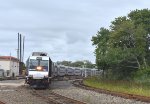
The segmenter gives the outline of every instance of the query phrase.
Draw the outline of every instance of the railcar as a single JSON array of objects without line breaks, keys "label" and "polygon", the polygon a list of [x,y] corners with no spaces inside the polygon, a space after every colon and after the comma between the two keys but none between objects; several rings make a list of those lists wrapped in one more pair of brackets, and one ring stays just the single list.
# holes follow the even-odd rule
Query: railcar
[{"label": "railcar", "polygon": [[52,75],[52,72],[53,64],[50,58],[47,54],[48,53],[42,52],[33,52],[31,56],[27,59],[26,66],[27,70],[26,68],[26,83],[30,85],[31,87],[36,88],[48,88],[49,86]]},{"label": "railcar", "polygon": [[92,76],[92,70],[89,68],[82,68],[82,77],[85,77]]},{"label": "railcar", "polygon": [[59,67],[58,65],[57,76],[65,76],[66,74],[66,67],[61,65]]},{"label": "railcar", "polygon": [[53,77],[57,77],[58,73],[58,66],[55,65],[53,70],[52,71],[52,75]]},{"label": "railcar", "polygon": [[81,68],[75,68],[74,71],[74,75],[77,76],[81,76],[82,75],[82,71]]},{"label": "railcar", "polygon": [[74,74],[74,68],[70,67],[69,66],[66,70],[66,75],[69,76],[73,76]]}]

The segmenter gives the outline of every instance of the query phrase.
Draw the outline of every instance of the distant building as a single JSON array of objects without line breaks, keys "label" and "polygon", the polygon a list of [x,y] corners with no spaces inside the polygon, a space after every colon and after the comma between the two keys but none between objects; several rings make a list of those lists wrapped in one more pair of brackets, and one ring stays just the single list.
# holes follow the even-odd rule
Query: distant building
[{"label": "distant building", "polygon": [[0,78],[3,78],[4,76],[4,70],[2,69],[0,69]]},{"label": "distant building", "polygon": [[17,58],[10,56],[0,56],[0,69],[3,69],[4,71],[4,76],[7,76],[5,77],[10,76],[18,76],[19,74],[19,60]]}]

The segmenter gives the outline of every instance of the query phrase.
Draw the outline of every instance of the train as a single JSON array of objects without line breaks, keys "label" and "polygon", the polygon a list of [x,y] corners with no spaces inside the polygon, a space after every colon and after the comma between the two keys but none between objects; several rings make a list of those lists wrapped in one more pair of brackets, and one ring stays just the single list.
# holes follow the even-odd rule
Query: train
[{"label": "train", "polygon": [[86,68],[72,67],[61,65],[57,65],[56,63],[52,62],[51,58],[49,57],[47,53],[43,52],[33,52],[31,56],[30,55],[26,62],[26,78],[25,83],[29,84],[31,87],[36,88],[48,88],[51,82],[51,80],[59,77],[63,77],[70,76],[68,77],[74,76],[81,77],[79,78],[85,77],[99,75],[101,75],[102,71],[101,70]]},{"label": "train", "polygon": [[52,70],[54,67],[53,63],[51,59],[48,55],[47,53],[43,52],[33,52],[31,56],[30,55],[26,62],[26,78],[25,82],[31,86],[31,87],[36,88],[38,87],[43,88],[48,88],[52,77]]},{"label": "train", "polygon": [[54,77],[58,76],[56,77],[70,76],[79,76],[84,77],[93,76],[97,76],[102,74],[102,70],[95,69],[93,68],[94,69],[89,68],[85,68],[73,67],[61,65],[55,65],[55,67],[52,71],[53,78]]}]

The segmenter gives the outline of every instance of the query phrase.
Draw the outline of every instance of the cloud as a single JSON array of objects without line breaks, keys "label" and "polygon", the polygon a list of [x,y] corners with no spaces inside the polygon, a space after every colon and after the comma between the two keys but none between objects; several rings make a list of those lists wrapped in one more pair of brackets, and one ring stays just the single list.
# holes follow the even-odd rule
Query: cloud
[{"label": "cloud", "polygon": [[45,51],[49,53],[51,57],[54,61],[65,60],[69,60],[73,61],[78,60],[82,60],[86,59],[95,62],[95,57],[93,53],[95,48],[92,46],[91,37],[96,34],[100,27],[109,27],[110,23],[115,17],[127,15],[131,10],[137,9],[148,8],[150,4],[150,2],[146,0],[131,0],[133,1],[125,0],[114,0],[116,1],[108,0],[62,0],[21,0],[22,1],[15,0],[9,1],[11,0],[6,0],[1,2],[0,7],[0,14],[1,12],[0,21],[0,46],[1,48],[0,55],[10,55],[10,51],[13,56],[17,56],[16,52],[17,44],[17,33],[19,32],[26,37],[25,46],[25,61],[29,55],[34,51]]}]

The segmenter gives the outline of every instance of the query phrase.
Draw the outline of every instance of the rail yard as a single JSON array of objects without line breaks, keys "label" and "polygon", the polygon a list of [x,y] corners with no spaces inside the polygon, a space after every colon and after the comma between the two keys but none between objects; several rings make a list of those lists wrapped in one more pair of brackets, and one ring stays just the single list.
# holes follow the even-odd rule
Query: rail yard
[{"label": "rail yard", "polygon": [[107,0],[1,0],[0,9],[1,13],[0,20],[0,80],[0,104],[150,104],[150,7],[149,9],[150,1],[146,0],[113,0],[115,1]]},{"label": "rail yard", "polygon": [[97,89],[86,86],[81,83],[84,78],[94,76],[100,76],[102,75],[102,71],[100,70],[84,68],[71,67],[60,65],[54,64],[46,53],[42,52],[33,52],[31,56],[28,59],[26,64],[27,68],[26,71],[26,75],[27,76],[22,79],[14,80],[4,80],[0,82],[0,104],[134,104],[148,104],[150,101],[148,97],[140,98],[136,97],[132,95],[128,97],[125,97],[128,95],[120,94],[120,95],[114,92],[105,91],[101,91]]}]

